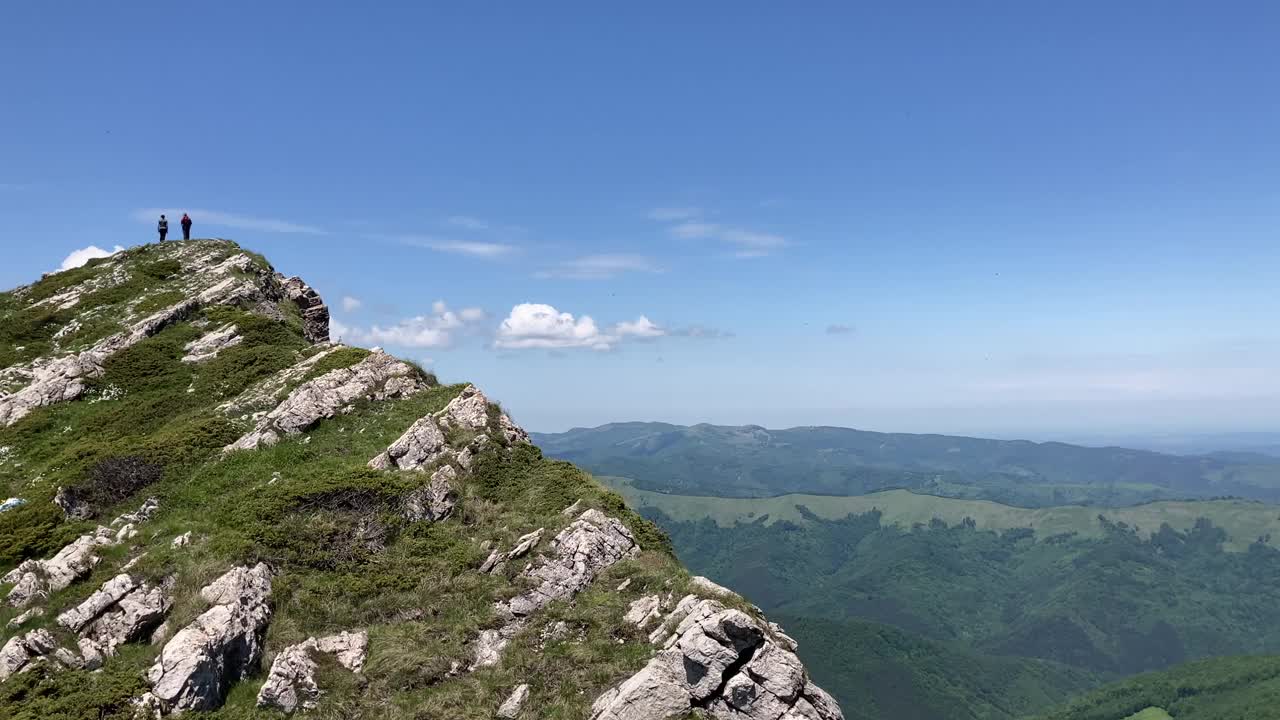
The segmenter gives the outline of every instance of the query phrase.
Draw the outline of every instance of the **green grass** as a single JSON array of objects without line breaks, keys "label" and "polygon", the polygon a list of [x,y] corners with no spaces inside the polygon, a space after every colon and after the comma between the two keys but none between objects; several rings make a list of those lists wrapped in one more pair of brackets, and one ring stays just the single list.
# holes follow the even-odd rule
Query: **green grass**
[{"label": "green grass", "polygon": [[1271,535],[1271,544],[1280,543],[1280,508],[1264,503],[1240,500],[1165,501],[1120,508],[1065,506],[1042,508],[1021,508],[984,500],[965,500],[894,490],[849,497],[795,494],[761,499],[673,495],[638,489],[627,478],[601,477],[603,481],[623,494],[635,508],[656,508],[676,521],[696,521],[708,517],[723,527],[762,520],[768,525],[781,521],[803,524],[807,521],[800,507],[815,516],[832,520],[876,510],[881,511],[883,522],[907,528],[939,518],[951,526],[972,517],[978,529],[993,530],[1032,528],[1041,538],[1071,532],[1086,537],[1101,537],[1104,531],[1097,520],[1098,515],[1154,533],[1164,522],[1181,532],[1193,527],[1197,519],[1204,516],[1228,533],[1227,550],[1242,551],[1260,537]]}]

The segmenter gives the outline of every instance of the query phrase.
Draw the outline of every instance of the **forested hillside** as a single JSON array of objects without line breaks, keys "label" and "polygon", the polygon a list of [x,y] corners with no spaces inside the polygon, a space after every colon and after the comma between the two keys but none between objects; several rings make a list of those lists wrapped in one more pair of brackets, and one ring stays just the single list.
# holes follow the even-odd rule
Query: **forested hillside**
[{"label": "forested hillside", "polygon": [[1099,675],[1053,662],[1008,656],[990,656],[968,651],[955,644],[932,641],[883,624],[857,620],[836,621],[779,614],[775,616],[801,644],[801,654],[817,681],[840,698],[848,698],[843,705],[847,719],[867,720],[1015,720],[1049,706],[1060,704],[1102,682]]},{"label": "forested hillside", "polygon": [[1246,656],[1218,658],[1190,663],[1162,672],[1149,673],[1107,686],[1044,716],[1038,720],[1195,720],[1275,720],[1280,717],[1280,656]]},{"label": "forested hillside", "polygon": [[1127,505],[1161,499],[1237,496],[1272,501],[1280,500],[1280,464],[1244,457],[1186,457],[1136,450],[933,435],[890,434],[831,427],[803,427],[772,431],[758,426],[680,426],[657,423],[620,423],[553,434],[534,434],[534,438],[550,455],[575,462],[598,474],[631,478],[638,488],[668,493],[728,497],[763,497],[791,493],[855,495],[893,488],[914,489],[942,496],[986,499],[1027,507],[1068,504]]},{"label": "forested hillside", "polygon": [[[1052,660],[1094,673],[1122,675],[1173,665],[1190,659],[1223,654],[1280,652],[1280,550],[1256,541],[1243,552],[1225,552],[1226,533],[1205,520],[1184,533],[1165,526],[1146,538],[1130,526],[1100,518],[1101,536],[1089,538],[1066,534],[1039,538],[1032,530],[980,531],[970,521],[951,525],[939,521],[910,528],[882,525],[878,511],[829,521],[808,513],[805,523],[755,521],[724,528],[711,520],[676,522],[654,509],[641,510],[669,532],[682,559],[695,570],[737,588],[767,610],[805,618],[872,620],[980,653]],[[823,642],[829,652],[839,641]]]}]

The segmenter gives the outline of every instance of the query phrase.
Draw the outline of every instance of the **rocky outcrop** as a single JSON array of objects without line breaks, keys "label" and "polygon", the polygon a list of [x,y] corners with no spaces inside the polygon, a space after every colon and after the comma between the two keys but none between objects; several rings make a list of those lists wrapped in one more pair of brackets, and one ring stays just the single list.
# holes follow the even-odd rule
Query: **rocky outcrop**
[{"label": "rocky outcrop", "polygon": [[513,720],[518,717],[529,695],[529,688],[528,684],[521,684],[515,688],[511,694],[502,704],[498,709],[496,713],[496,717],[505,720]]},{"label": "rocky outcrop", "polygon": [[423,521],[434,522],[445,520],[452,514],[457,501],[457,495],[451,483],[456,479],[457,474],[452,466],[445,465],[437,469],[432,475],[428,484],[409,493],[403,500],[403,516],[411,522]]},{"label": "rocky outcrop", "polygon": [[503,623],[499,628],[483,630],[473,649],[473,662],[476,668],[496,664],[500,659],[502,651],[512,638],[524,628],[529,616],[554,601],[570,599],[592,582],[599,573],[623,559],[639,552],[639,547],[629,530],[619,521],[595,509],[588,509],[552,540],[550,553],[532,562],[521,575],[538,583],[535,587],[509,600],[495,603],[495,613]]},{"label": "rocky outcrop", "polygon": [[297,276],[286,278],[281,274],[276,274],[286,296],[298,306],[302,314],[304,337],[312,343],[328,342],[330,338],[329,326],[330,320],[329,310],[318,293]]},{"label": "rocky outcrop", "polygon": [[[269,409],[278,404],[277,399],[282,392],[301,381],[312,369],[316,364],[334,352],[345,347],[344,345],[322,345],[316,352],[300,360],[292,366],[277,373],[252,386],[235,398],[219,405],[218,410],[228,415],[232,415]],[[252,415],[256,419],[260,415]]]},{"label": "rocky outcrop", "polygon": [[0,648],[0,683],[6,680],[11,676],[28,668],[34,660],[53,655],[58,649],[57,641],[47,630],[38,629],[19,636],[14,636]]},{"label": "rocky outcrop", "polygon": [[[488,444],[489,438],[486,433],[490,428],[490,402],[484,394],[472,385],[468,385],[464,390],[439,412],[422,417],[413,423],[407,431],[384,451],[369,462],[371,468],[386,470],[423,470],[442,462],[455,462],[465,470],[470,468],[472,458]],[[513,423],[506,414],[498,413],[496,423],[497,432],[506,445],[530,441],[526,432]],[[451,446],[447,437],[456,431],[465,438],[460,447]]]},{"label": "rocky outcrop", "polygon": [[149,498],[138,511],[122,515],[113,520],[110,527],[98,526],[93,533],[83,535],[63,548],[51,558],[44,560],[26,560],[0,578],[0,583],[14,584],[5,600],[13,607],[24,607],[41,598],[70,586],[73,582],[89,573],[99,562],[98,547],[114,545],[137,536],[136,524],[149,519],[159,507],[156,498]]},{"label": "rocky outcrop", "polygon": [[262,641],[271,613],[268,601],[271,590],[271,571],[264,563],[251,568],[235,567],[202,589],[201,597],[213,605],[167,642],[146,675],[152,689],[139,702],[141,706],[167,713],[188,710],[211,710],[220,706],[229,687],[255,670],[262,653]]},{"label": "rocky outcrop", "polygon": [[119,645],[144,639],[162,620],[172,604],[167,588],[153,587],[122,572],[106,582],[83,602],[58,616],[57,622],[68,630],[81,635],[78,641],[84,667],[94,668],[100,666],[104,658],[114,656]]},{"label": "rocky outcrop", "polygon": [[206,334],[184,346],[185,355],[181,358],[182,362],[193,363],[200,363],[216,357],[218,353],[225,349],[236,346],[243,341],[243,337],[239,335],[237,326],[233,324],[227,324]]},{"label": "rocky outcrop", "polygon": [[348,409],[356,400],[408,397],[425,388],[426,384],[413,367],[381,351],[375,351],[351,367],[335,369],[301,385],[292,392],[276,407],[259,420],[255,428],[224,449],[228,451],[255,449],[261,445],[274,445],[282,435],[300,434],[323,419],[331,418]]},{"label": "rocky outcrop", "polygon": [[303,642],[285,648],[274,660],[268,677],[257,697],[257,706],[275,708],[288,713],[301,709],[305,710],[315,707],[322,693],[315,679],[318,667],[312,656],[315,651],[334,655],[340,665],[358,674],[362,669],[367,653],[368,637],[365,631],[354,633],[345,632],[319,639],[312,637]]},{"label": "rocky outcrop", "polygon": [[264,296],[264,286],[239,276],[253,263],[247,255],[237,254],[213,266],[201,265],[198,260],[184,269],[195,278],[195,284],[187,286],[188,296],[181,301],[133,323],[125,330],[103,339],[87,350],[63,357],[36,360],[27,367],[9,370],[27,379],[27,384],[15,392],[0,397],[0,425],[11,425],[37,408],[78,398],[85,392],[87,380],[103,375],[103,363],[114,354],[138,343],[172,324],[188,317],[202,307],[251,301]]},{"label": "rocky outcrop", "polygon": [[681,601],[660,630],[669,632],[658,654],[641,670],[598,698],[592,709],[591,720],[661,720],[672,717],[682,717],[696,710],[723,720],[844,720],[835,700],[811,682],[789,639],[776,638],[770,626],[739,610],[725,607],[720,601],[689,596]]}]

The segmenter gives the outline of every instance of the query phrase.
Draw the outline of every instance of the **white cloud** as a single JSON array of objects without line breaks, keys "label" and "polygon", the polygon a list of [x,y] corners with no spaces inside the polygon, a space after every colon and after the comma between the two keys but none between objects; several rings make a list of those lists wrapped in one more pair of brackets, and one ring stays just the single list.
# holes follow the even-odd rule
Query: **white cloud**
[{"label": "white cloud", "polygon": [[456,312],[449,309],[443,301],[437,301],[433,304],[431,314],[406,318],[391,326],[385,327],[376,324],[367,328],[346,325],[336,320],[331,320],[331,334],[345,342],[361,345],[394,346],[413,348],[447,348],[453,343],[453,333],[484,317],[483,311],[478,308],[465,308]]},{"label": "white cloud", "polygon": [[500,349],[552,349],[585,348],[596,350],[610,350],[625,338],[652,338],[666,334],[663,330],[643,315],[634,321],[617,323],[610,331],[602,331],[590,316],[585,315],[575,318],[571,313],[561,312],[547,304],[523,303],[514,306],[497,330],[494,347]]},{"label": "white cloud", "polygon": [[467,241],[463,241],[427,236],[394,236],[393,239],[405,245],[424,248],[442,252],[459,254],[488,259],[494,259],[502,257],[514,252],[517,248],[512,245],[500,243]]},{"label": "white cloud", "polygon": [[184,211],[193,219],[193,229],[198,229],[204,224],[261,232],[296,234],[327,234],[324,230],[316,226],[300,224],[278,219],[253,217],[212,210],[191,208],[174,210],[161,208],[147,208],[135,211],[132,216],[141,222],[154,223],[162,213],[176,220]]},{"label": "white cloud", "polygon": [[662,336],[666,334],[665,330],[653,323],[645,316],[641,315],[635,321],[629,322],[624,321],[619,323],[615,326],[615,334],[619,337],[625,337],[652,338]]},{"label": "white cloud", "polygon": [[341,299],[341,305],[344,311],[349,313],[358,310],[363,306],[363,302],[357,298],[350,296],[343,296]]},{"label": "white cloud", "polygon": [[454,226],[469,230],[484,230],[490,228],[490,223],[484,220],[469,216],[457,215],[446,218],[446,223]]},{"label": "white cloud", "polygon": [[553,268],[538,272],[535,276],[545,278],[596,279],[607,279],[626,272],[661,272],[661,268],[648,258],[640,255],[628,254],[602,254],[581,257],[561,264]]},{"label": "white cloud", "polygon": [[701,208],[691,207],[662,207],[651,210],[648,214],[649,218],[656,221],[664,222],[685,220],[700,216],[702,212]]},{"label": "white cloud", "polygon": [[673,236],[684,239],[715,239],[736,246],[735,256],[741,258],[752,258],[765,256],[788,245],[790,241],[779,235],[724,226],[720,224],[697,221],[685,221],[669,227],[669,231]]},{"label": "white cloud", "polygon": [[108,257],[125,249],[121,245],[116,245],[113,250],[109,251],[104,250],[93,245],[72,251],[62,262],[59,268],[59,272],[82,266],[92,259]]},{"label": "white cloud", "polygon": [[834,335],[849,334],[853,332],[854,328],[851,326],[844,324],[829,324],[825,330],[826,334]]}]

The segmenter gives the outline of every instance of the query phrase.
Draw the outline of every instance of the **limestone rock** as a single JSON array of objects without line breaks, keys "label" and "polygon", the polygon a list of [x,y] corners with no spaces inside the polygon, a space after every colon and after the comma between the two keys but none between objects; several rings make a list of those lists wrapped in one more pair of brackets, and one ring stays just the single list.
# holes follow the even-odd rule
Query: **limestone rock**
[{"label": "limestone rock", "polygon": [[12,637],[0,650],[0,683],[14,674],[23,670],[35,659],[54,653],[58,648],[56,639],[47,630],[37,629],[22,635]]},{"label": "limestone rock", "polygon": [[368,463],[371,468],[386,470],[407,470],[422,469],[452,454],[446,442],[445,437],[433,416],[429,415],[415,421],[408,430],[382,453]]},{"label": "limestone rock", "polygon": [[529,688],[528,684],[520,684],[502,704],[496,712],[496,717],[505,720],[513,720],[518,717],[529,695]]},{"label": "limestone rock", "polygon": [[314,708],[322,693],[315,680],[315,674],[318,668],[311,656],[316,651],[335,655],[340,665],[354,672],[361,672],[367,654],[368,636],[366,631],[351,633],[345,632],[317,639],[313,637],[284,649],[274,660],[267,680],[258,694],[257,703],[259,707],[273,707],[290,714],[298,709],[309,709]]},{"label": "limestone rock", "polygon": [[[439,412],[419,418],[407,431],[384,451],[369,462],[371,468],[386,470],[420,470],[442,461],[455,461],[465,470],[469,470],[472,459],[489,443],[489,402],[485,395],[472,385],[468,385],[464,390]],[[505,414],[499,414],[497,429],[507,445],[530,441],[526,432],[513,424]],[[453,429],[476,433],[464,447],[451,447],[446,438],[446,432]]]},{"label": "limestone rock", "polygon": [[[376,351],[351,367],[336,369],[303,384],[292,392],[276,407],[259,420],[254,429],[229,446],[225,450],[246,450],[277,443],[281,435],[298,435],[323,419],[331,418],[342,412],[358,399],[385,399],[391,397],[406,397],[425,387],[414,368],[381,351]],[[393,380],[403,381],[392,384]]]},{"label": "limestone rock", "polygon": [[136,512],[126,513],[114,519],[111,523],[111,527],[118,527],[127,524],[138,524],[151,519],[158,511],[160,507],[159,500],[154,497],[148,497]]},{"label": "limestone rock", "polygon": [[151,694],[165,712],[214,709],[220,706],[230,686],[253,671],[261,656],[263,635],[272,614],[268,602],[271,586],[271,571],[265,564],[260,563],[253,568],[235,567],[202,589],[201,596],[213,605],[168,641],[147,674]]},{"label": "limestone rock", "polygon": [[321,693],[314,677],[318,667],[310,655],[315,648],[314,638],[305,642],[288,647],[277,655],[273,662],[267,679],[257,695],[257,706],[262,707],[273,707],[290,714],[299,709],[310,709],[316,706]]},{"label": "limestone rock", "polygon": [[100,561],[95,552],[99,545],[112,544],[113,540],[109,533],[106,537],[96,533],[83,535],[62,549],[53,557],[47,560],[26,560],[1,578],[0,582],[15,583],[6,600],[12,607],[24,607],[36,599],[66,588],[77,579],[87,574]]},{"label": "limestone rock", "polygon": [[330,338],[330,313],[319,294],[297,276],[286,278],[278,273],[276,278],[280,281],[286,297],[295,303],[302,312],[305,338],[312,343],[328,342]]},{"label": "limestone rock", "polygon": [[34,607],[27,610],[10,620],[6,626],[10,629],[15,629],[20,627],[31,619],[44,615],[45,611],[43,607]]},{"label": "limestone rock", "polygon": [[506,644],[523,628],[528,616],[554,601],[571,598],[592,582],[599,573],[626,557],[639,552],[639,547],[628,529],[619,521],[593,508],[583,513],[552,540],[550,554],[537,559],[526,568],[522,575],[538,583],[535,587],[516,597],[495,604],[496,615],[504,622],[500,628],[484,630],[473,647],[473,663],[476,668],[497,663]]},{"label": "limestone rock", "polygon": [[512,560],[518,558],[526,554],[539,543],[546,528],[540,528],[522,536],[518,539],[514,548],[506,554],[506,560]]},{"label": "limestone rock", "polygon": [[362,671],[366,659],[369,639],[366,631],[361,630],[355,633],[344,631],[338,634],[320,638],[316,641],[318,651],[334,655],[341,666],[349,670],[357,673]]},{"label": "limestone rock", "polygon": [[58,623],[72,632],[78,632],[108,608],[116,603],[138,587],[139,583],[129,575],[122,573],[106,581],[102,586],[79,605],[60,614],[57,618]]},{"label": "limestone rock", "polygon": [[192,536],[192,531],[187,531],[187,532],[177,536],[171,541],[171,547],[176,548],[185,547],[190,544]]},{"label": "limestone rock", "polygon": [[100,614],[82,633],[81,646],[83,653],[86,642],[91,643],[98,655],[110,657],[115,655],[119,646],[126,643],[141,641],[161,622],[170,609],[172,602],[169,584],[155,587],[142,583]]},{"label": "limestone rock", "polygon": [[184,346],[185,355],[181,358],[181,362],[194,363],[204,362],[213,358],[223,350],[238,345],[243,341],[243,337],[239,335],[237,326],[229,323],[194,340]]},{"label": "limestone rock", "polygon": [[642,629],[651,622],[661,616],[661,597],[655,594],[640,598],[632,602],[624,618],[624,622],[628,623]]},{"label": "limestone rock", "polygon": [[694,589],[704,593],[733,596],[738,596],[735,592],[718,584],[703,576],[695,576],[690,579],[690,586]]},{"label": "limestone rock", "polygon": [[446,465],[439,468],[432,476],[428,484],[412,492],[405,498],[403,512],[405,518],[412,522],[419,521],[437,522],[448,518],[452,513],[457,501],[457,496],[453,489],[451,482],[456,478],[456,471],[450,466]]},{"label": "limestone rock", "polygon": [[765,623],[710,598],[689,602],[687,597],[676,608],[685,614],[661,651],[641,670],[598,698],[592,709],[591,720],[661,720],[699,710],[715,718],[765,720],[844,720],[836,702],[809,680],[801,662],[791,649],[777,643]]}]

